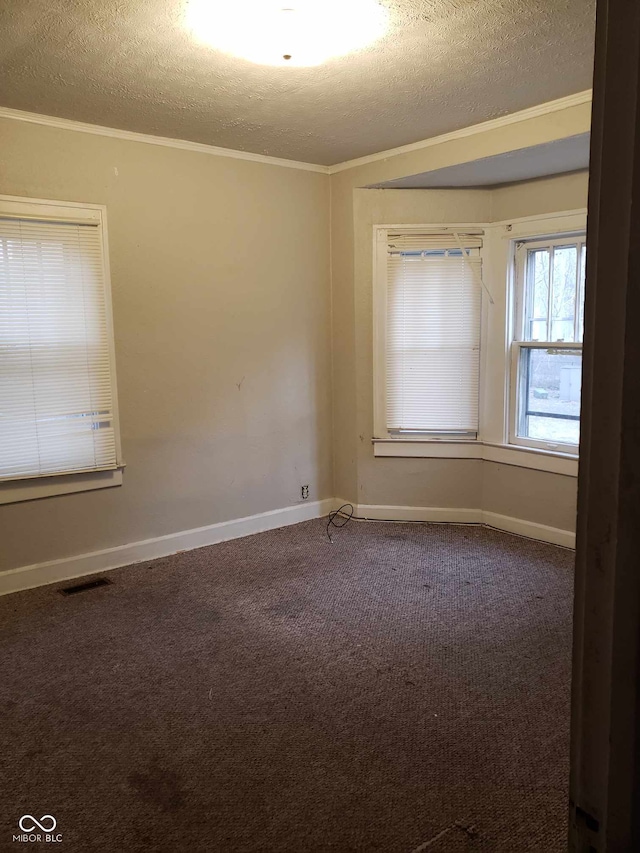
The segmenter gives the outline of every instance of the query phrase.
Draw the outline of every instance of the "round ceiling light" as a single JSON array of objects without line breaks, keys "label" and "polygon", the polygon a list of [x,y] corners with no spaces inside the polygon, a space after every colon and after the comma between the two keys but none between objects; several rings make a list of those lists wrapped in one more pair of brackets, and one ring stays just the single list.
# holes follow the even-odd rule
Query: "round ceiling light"
[{"label": "round ceiling light", "polygon": [[198,39],[222,51],[259,64],[286,66],[316,66],[333,57],[341,56],[365,47],[380,38],[387,31],[388,11],[375,0],[271,0],[190,0],[187,10],[187,25]]}]

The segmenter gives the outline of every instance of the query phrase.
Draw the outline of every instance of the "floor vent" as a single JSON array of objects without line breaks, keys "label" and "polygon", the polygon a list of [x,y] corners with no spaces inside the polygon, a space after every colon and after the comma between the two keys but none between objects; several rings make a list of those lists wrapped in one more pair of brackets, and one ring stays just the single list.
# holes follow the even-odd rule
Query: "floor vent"
[{"label": "floor vent", "polygon": [[102,587],[113,583],[112,581],[106,578],[99,578],[94,580],[71,586],[59,589],[58,591],[63,595],[68,596]]}]

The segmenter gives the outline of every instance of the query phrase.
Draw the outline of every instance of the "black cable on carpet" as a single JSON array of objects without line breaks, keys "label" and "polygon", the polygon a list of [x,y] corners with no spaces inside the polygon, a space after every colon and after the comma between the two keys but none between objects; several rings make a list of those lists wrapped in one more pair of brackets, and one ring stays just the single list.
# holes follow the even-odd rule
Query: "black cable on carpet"
[{"label": "black cable on carpet", "polygon": [[[331,536],[330,527],[333,526],[337,528],[342,528],[350,521],[354,514],[354,509],[353,505],[349,503],[345,503],[337,509],[330,512],[328,516],[327,529],[328,540],[333,543],[333,540]],[[343,520],[341,524],[335,523],[335,518],[339,516]],[[351,509],[348,515],[342,511],[347,507]]]}]

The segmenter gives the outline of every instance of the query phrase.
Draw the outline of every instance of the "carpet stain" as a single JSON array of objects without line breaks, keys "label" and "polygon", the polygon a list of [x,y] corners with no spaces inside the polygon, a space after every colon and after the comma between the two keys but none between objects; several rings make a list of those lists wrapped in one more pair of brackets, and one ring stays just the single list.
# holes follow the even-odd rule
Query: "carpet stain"
[{"label": "carpet stain", "polygon": [[163,812],[169,812],[178,810],[184,806],[184,795],[181,789],[179,775],[173,771],[163,769],[154,758],[147,772],[133,772],[128,777],[128,784],[136,790],[146,799],[152,802]]},{"label": "carpet stain", "polygon": [[294,598],[295,599],[282,600],[268,607],[264,608],[264,612],[276,616],[288,618],[297,618],[302,614],[305,608],[305,604],[302,600]]},{"label": "carpet stain", "polygon": [[223,621],[223,617],[220,611],[214,607],[210,607],[203,606],[198,613],[198,619],[200,623],[212,625],[218,624]]}]

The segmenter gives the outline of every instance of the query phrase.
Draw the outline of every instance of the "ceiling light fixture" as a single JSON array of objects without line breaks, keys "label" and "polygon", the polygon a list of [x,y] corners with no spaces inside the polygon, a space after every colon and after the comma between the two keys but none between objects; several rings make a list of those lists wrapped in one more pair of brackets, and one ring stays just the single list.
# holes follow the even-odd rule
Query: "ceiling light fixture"
[{"label": "ceiling light fixture", "polygon": [[316,66],[328,60],[360,49],[379,39],[386,31],[388,23],[388,11],[375,0],[265,0],[190,0],[186,15],[186,24],[198,39],[222,51],[248,60],[254,63],[281,66]]}]

